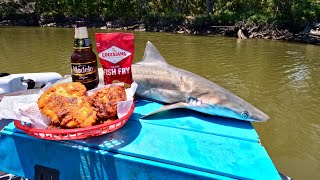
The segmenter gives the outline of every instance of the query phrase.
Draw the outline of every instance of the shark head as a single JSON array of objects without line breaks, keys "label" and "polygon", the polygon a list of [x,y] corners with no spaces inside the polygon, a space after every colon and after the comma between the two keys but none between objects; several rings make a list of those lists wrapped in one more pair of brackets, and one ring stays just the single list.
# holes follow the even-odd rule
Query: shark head
[{"label": "shark head", "polygon": [[269,118],[269,116],[249,103],[245,101],[239,97],[225,90],[225,92],[221,93],[218,92],[218,96],[216,96],[217,92],[216,90],[214,93],[203,94],[203,95],[198,97],[198,103],[194,103],[192,104],[197,104],[198,108],[191,108],[199,111],[199,108],[203,109],[205,113],[215,115],[232,118],[242,120],[249,121],[262,122],[266,122]]}]

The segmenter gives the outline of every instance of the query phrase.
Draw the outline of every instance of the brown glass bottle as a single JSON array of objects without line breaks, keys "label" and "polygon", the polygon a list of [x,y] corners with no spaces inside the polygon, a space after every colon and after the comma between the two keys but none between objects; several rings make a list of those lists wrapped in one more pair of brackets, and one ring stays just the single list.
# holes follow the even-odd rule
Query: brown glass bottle
[{"label": "brown glass bottle", "polygon": [[84,21],[77,21],[76,23],[74,39],[74,51],[72,55],[71,56],[71,69],[72,81],[75,82],[80,82],[86,86],[87,90],[89,90],[95,88],[99,83],[97,60],[95,53],[92,51],[92,47],[91,42],[88,35],[86,24]]}]

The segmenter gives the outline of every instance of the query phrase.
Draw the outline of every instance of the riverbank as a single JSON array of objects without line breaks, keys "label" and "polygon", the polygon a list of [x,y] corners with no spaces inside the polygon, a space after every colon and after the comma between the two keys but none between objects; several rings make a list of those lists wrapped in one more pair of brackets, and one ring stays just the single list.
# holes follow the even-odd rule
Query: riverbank
[{"label": "riverbank", "polygon": [[[155,22],[154,23],[150,23],[115,21],[101,22],[103,21],[92,21],[87,25],[92,28],[109,29],[120,30],[124,31],[129,30],[137,31],[156,32],[169,32],[179,34],[206,35],[219,35],[228,37],[232,37],[244,39],[252,38],[267,39],[282,40],[286,41],[320,45],[320,23],[314,23],[306,27],[303,31],[296,33],[278,25],[264,24],[256,24],[240,22],[236,23],[233,25],[213,25],[188,23],[188,21],[192,22],[189,17],[184,24],[163,24]],[[73,27],[74,19],[70,19],[63,22],[54,22],[46,23],[46,22],[36,25],[33,23],[29,23],[22,19],[17,21],[5,20],[0,22],[0,26],[30,26],[53,27]]]},{"label": "riverbank", "polygon": [[297,33],[291,32],[287,29],[276,25],[266,24],[255,24],[239,22],[231,26],[221,25],[217,26],[213,25],[195,26],[193,24],[175,25],[170,24],[170,25],[165,26],[157,24],[147,26],[142,23],[138,23],[131,25],[126,26],[122,26],[115,22],[107,22],[105,26],[100,27],[98,28],[105,29],[128,30],[142,31],[155,32],[170,32],[180,34],[206,35],[219,35],[244,39],[253,38],[266,39],[283,40],[292,42],[296,42],[312,44],[320,45],[320,23],[314,23],[308,26],[301,32]]}]

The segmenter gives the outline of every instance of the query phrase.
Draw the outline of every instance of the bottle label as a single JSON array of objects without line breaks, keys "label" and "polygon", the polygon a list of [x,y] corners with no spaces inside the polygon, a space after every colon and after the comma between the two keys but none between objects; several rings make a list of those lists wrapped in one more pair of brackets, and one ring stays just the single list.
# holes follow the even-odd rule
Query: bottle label
[{"label": "bottle label", "polygon": [[73,82],[80,82],[85,83],[94,81],[98,79],[97,72],[96,60],[91,62],[83,63],[71,63],[71,70],[72,78]]},{"label": "bottle label", "polygon": [[74,42],[74,48],[89,48],[91,46],[91,42],[89,38],[85,38],[81,39],[75,39]]}]

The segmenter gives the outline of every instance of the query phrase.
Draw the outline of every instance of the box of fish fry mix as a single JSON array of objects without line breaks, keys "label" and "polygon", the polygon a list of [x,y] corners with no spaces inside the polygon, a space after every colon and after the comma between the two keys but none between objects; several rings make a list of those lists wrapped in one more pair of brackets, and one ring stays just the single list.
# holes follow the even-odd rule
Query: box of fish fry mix
[{"label": "box of fish fry mix", "polygon": [[132,77],[132,72],[131,67],[134,54],[134,37],[133,33],[124,33],[118,32],[114,33],[95,33],[96,41],[96,45],[100,62],[102,66],[104,74],[104,84],[111,84],[115,82],[123,82],[129,85],[133,82]]}]

